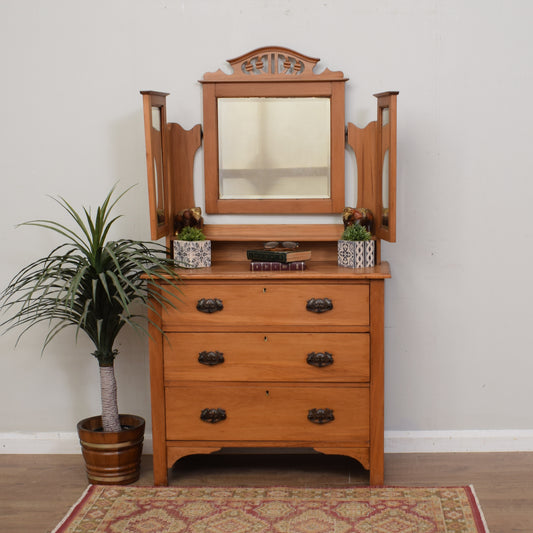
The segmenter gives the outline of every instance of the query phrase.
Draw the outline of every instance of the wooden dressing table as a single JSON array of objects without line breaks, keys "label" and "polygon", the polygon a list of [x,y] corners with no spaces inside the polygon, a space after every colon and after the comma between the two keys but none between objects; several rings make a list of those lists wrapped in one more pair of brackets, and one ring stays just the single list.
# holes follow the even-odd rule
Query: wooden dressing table
[{"label": "wooden dressing table", "polygon": [[[378,93],[378,119],[363,129],[344,123],[344,77],[342,72],[312,72],[318,60],[287,49],[270,47],[259,49],[229,61],[234,73],[208,73],[203,77],[204,115],[203,135],[207,214],[263,214],[316,213],[317,224],[235,225],[207,224],[204,231],[213,244],[212,267],[182,270],[183,292],[177,309],[161,309],[155,301],[151,312],[150,367],[155,485],[166,485],[168,470],[179,458],[192,454],[213,452],[226,447],[249,448],[281,447],[312,448],[319,452],[352,456],[370,471],[370,484],[383,484],[384,280],[390,277],[389,264],[380,261],[380,239],[395,240],[396,92]],[[195,205],[192,179],[193,157],[202,140],[199,125],[188,131],[166,121],[166,93],[143,91],[152,238],[173,239],[173,217],[181,210]],[[269,151],[284,152],[277,138],[302,117],[318,116],[316,123],[304,124],[302,131],[320,127],[326,117],[325,149],[316,147],[292,168],[286,154],[300,150],[293,147],[270,168],[263,161],[253,169],[241,156],[257,144],[252,131],[240,136],[223,113],[238,112],[284,114],[288,103],[305,107],[280,130],[272,129]],[[337,266],[336,246],[343,229],[340,214],[344,206],[344,152],[346,144],[356,152],[358,170],[358,206],[369,208],[374,215],[377,263],[373,268],[350,269]],[[251,272],[245,251],[269,240],[296,240],[313,255],[304,271]],[[338,213],[339,224],[319,224],[321,215]],[[234,152],[223,150],[233,140],[244,144]],[[303,144],[315,143],[310,136]]]}]

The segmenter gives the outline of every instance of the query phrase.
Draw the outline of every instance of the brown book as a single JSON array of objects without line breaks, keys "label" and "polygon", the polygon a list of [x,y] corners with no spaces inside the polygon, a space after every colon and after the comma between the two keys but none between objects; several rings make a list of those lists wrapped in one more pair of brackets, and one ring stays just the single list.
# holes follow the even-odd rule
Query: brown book
[{"label": "brown book", "polygon": [[311,259],[311,250],[275,250],[257,249],[255,250],[247,250],[247,256],[248,260],[255,261],[268,261],[273,262],[288,263],[296,261],[303,261]]}]

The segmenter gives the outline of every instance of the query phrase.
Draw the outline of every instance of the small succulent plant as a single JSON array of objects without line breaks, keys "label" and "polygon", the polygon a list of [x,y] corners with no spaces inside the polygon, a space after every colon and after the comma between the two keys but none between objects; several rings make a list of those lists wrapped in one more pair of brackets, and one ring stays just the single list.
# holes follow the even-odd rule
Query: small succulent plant
[{"label": "small succulent plant", "polygon": [[177,240],[188,241],[200,241],[207,240],[203,232],[200,228],[189,226],[184,226],[177,236]]},{"label": "small succulent plant", "polygon": [[347,226],[342,235],[340,240],[353,241],[367,241],[371,240],[371,233],[364,227],[357,223]]}]

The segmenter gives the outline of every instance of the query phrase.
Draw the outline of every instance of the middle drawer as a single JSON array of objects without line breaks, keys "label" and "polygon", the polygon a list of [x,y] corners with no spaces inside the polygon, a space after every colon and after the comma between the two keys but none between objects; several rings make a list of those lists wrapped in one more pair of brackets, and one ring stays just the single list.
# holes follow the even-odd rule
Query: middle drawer
[{"label": "middle drawer", "polygon": [[165,341],[164,354],[164,382],[187,381],[276,381],[337,382],[369,382],[369,334],[361,333],[169,333]]}]

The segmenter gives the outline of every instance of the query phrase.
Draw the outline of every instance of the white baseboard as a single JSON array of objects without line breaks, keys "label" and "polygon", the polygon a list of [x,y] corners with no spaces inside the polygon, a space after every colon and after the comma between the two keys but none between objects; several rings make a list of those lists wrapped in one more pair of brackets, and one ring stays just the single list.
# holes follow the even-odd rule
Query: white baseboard
[{"label": "white baseboard", "polygon": [[500,452],[523,451],[533,451],[533,430],[460,430],[456,431],[385,431],[385,453],[434,453],[465,452]]},{"label": "white baseboard", "polygon": [[[533,451],[533,430],[463,430],[459,431],[385,431],[385,452],[390,453],[491,452]],[[80,454],[80,447],[77,432],[45,432],[35,433],[13,432],[11,433],[0,433],[0,454]],[[144,443],[143,452],[147,454],[153,453],[151,434],[146,434]]]},{"label": "white baseboard", "polygon": [[[0,433],[0,454],[77,454],[81,453],[79,438],[76,432],[42,432],[36,433],[13,432],[11,433]],[[148,454],[153,454],[152,438],[151,434],[146,434],[144,440],[143,449],[143,453]]]}]

